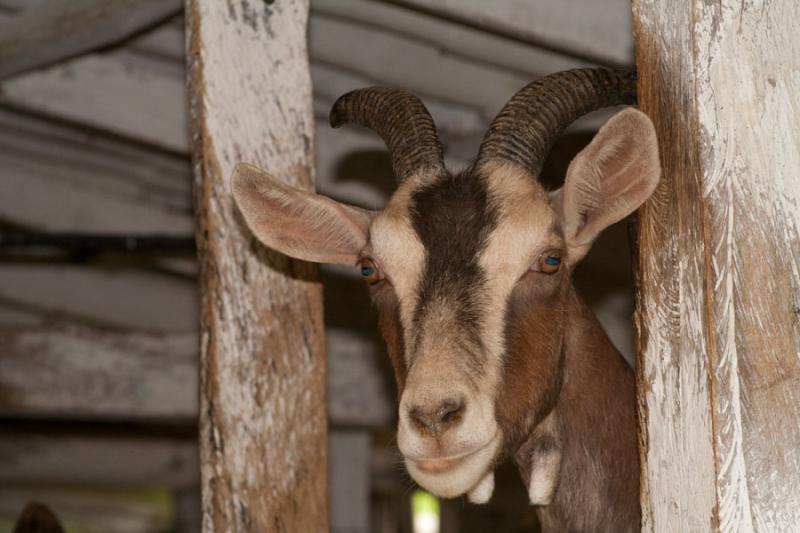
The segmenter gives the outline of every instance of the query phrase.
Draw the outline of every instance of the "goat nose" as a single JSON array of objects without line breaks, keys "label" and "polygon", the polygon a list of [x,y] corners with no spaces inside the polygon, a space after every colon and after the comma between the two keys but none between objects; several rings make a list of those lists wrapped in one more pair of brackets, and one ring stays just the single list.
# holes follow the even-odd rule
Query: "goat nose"
[{"label": "goat nose", "polygon": [[424,433],[427,432],[435,434],[439,434],[459,424],[462,419],[465,408],[463,400],[446,400],[431,409],[426,409],[420,406],[412,407],[409,412],[410,419],[419,431]]}]

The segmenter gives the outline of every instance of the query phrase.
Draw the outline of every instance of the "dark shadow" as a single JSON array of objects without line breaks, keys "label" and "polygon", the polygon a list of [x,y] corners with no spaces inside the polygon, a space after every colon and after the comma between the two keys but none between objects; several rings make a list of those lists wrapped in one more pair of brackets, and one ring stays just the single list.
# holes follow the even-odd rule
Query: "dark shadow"
[{"label": "dark shadow", "polygon": [[336,183],[356,182],[370,188],[378,190],[386,198],[390,197],[396,189],[396,182],[392,169],[390,157],[386,150],[358,150],[349,153],[342,157],[337,164],[331,182]]},{"label": "dark shadow", "polygon": [[489,502],[481,505],[470,504],[464,496],[454,500],[442,500],[442,531],[457,531],[461,533],[497,532],[512,533],[534,533],[540,530],[534,507],[529,502],[527,492],[516,465],[511,461],[505,461],[495,472],[495,490]]},{"label": "dark shadow", "polygon": [[570,163],[574,158],[592,139],[596,132],[592,131],[580,131],[565,134],[558,138],[550,152],[545,162],[540,176],[540,180],[548,191],[558,189],[563,185],[567,170]]}]

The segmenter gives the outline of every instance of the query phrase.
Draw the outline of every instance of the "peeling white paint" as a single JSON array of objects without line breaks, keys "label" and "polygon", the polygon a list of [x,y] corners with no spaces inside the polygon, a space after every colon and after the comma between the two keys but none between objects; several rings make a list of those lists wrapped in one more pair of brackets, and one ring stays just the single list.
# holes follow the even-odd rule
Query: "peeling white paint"
[{"label": "peeling white paint", "polygon": [[[712,311],[716,358],[713,377],[720,531],[783,531],[800,526],[800,371],[800,329],[790,303],[800,301],[798,269],[800,213],[800,144],[798,96],[800,92],[800,61],[796,50],[800,44],[794,23],[800,16],[800,6],[792,2],[762,0],[758,1],[726,1],[714,6],[698,3],[695,28],[696,66],[698,74],[697,97],[704,162],[703,191],[709,206],[711,269],[714,299]],[[775,385],[786,379],[787,387]]]},{"label": "peeling white paint", "polygon": [[[286,258],[255,245],[236,213],[229,189],[229,177],[236,162],[254,163],[293,185],[309,188],[313,179],[313,117],[305,31],[309,2],[302,0],[270,3],[254,0],[188,0],[189,55],[192,84],[195,162],[203,158],[195,176],[200,210],[200,232],[208,231],[208,248],[200,238],[204,296],[203,309],[204,329],[210,330],[210,343],[204,344],[201,425],[204,531],[274,530],[279,524],[288,531],[313,530],[327,523],[324,385],[325,360],[319,285],[301,280],[304,274],[289,266]],[[209,432],[215,436],[213,445],[207,441]],[[303,500],[302,509],[293,504]]]},{"label": "peeling white paint", "polygon": [[[643,531],[796,531],[800,524],[800,269],[800,179],[800,109],[796,103],[800,88],[799,40],[793,25],[800,15],[799,4],[778,0],[687,2],[681,12],[672,5],[646,0],[633,3],[641,72],[655,69],[659,101],[645,101],[651,112],[666,100],[675,108],[660,130],[664,155],[689,163],[670,161],[658,198],[645,209],[642,225],[641,287],[637,320],[640,330],[640,398],[643,414]],[[703,467],[694,473],[680,465],[700,459]],[[671,260],[681,265],[677,273],[671,269]]]}]

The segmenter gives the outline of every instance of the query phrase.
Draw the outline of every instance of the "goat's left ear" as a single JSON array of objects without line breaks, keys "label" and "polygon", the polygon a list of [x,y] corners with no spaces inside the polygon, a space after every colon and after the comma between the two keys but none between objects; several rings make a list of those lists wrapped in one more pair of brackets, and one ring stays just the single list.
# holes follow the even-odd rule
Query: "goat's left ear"
[{"label": "goat's left ear", "polygon": [[568,261],[574,264],[585,256],[592,243],[602,230],[630,214],[646,201],[656,188],[661,173],[656,135],[653,124],[645,114],[631,107],[612,117],[599,131],[589,145],[580,152],[570,164],[562,190],[554,199],[561,212],[563,227],[568,249]]}]

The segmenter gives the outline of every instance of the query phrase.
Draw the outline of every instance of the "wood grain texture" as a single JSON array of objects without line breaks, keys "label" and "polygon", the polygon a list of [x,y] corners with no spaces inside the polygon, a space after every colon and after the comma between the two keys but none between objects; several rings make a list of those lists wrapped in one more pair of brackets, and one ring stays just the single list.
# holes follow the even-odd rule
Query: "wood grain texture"
[{"label": "wood grain texture", "polygon": [[216,0],[187,0],[188,55],[195,172],[195,202],[201,276],[202,307],[201,360],[201,453],[204,531],[315,532],[327,529],[326,465],[325,362],[321,293],[316,268],[286,258],[259,246],[246,229],[231,199],[228,179],[235,164],[241,160],[261,166],[295,186],[313,188],[313,118],[306,34],[308,1],[299,0],[270,3],[254,0],[220,2]]},{"label": "wood grain texture", "polygon": [[800,322],[798,318],[800,295],[800,238],[800,189],[797,178],[800,167],[797,96],[800,89],[797,35],[793,23],[800,14],[800,5],[779,1],[660,2],[636,0],[633,8],[641,107],[656,123],[662,152],[663,180],[655,198],[642,210],[639,226],[637,326],[639,331],[638,379],[643,473],[643,531],[795,531],[800,523]]},{"label": "wood grain texture", "polygon": [[158,487],[181,488],[196,487],[199,481],[197,443],[188,437],[119,434],[110,430],[91,433],[44,431],[21,431],[5,427],[0,432],[0,487],[37,483],[55,485],[125,487]]},{"label": "wood grain texture", "polygon": [[181,6],[180,0],[72,0],[68,2],[55,0],[35,6],[12,18],[0,23],[0,80],[59,60],[118,42],[150,26],[179,11]]},{"label": "wood grain texture", "polygon": [[[196,333],[151,333],[139,331],[119,331],[66,322],[54,323],[41,317],[40,323],[24,326],[3,324],[0,328],[0,416],[111,421],[165,421],[172,423],[193,424],[199,416],[198,382],[199,370],[199,349]],[[328,331],[328,420],[333,427],[390,429],[394,420],[393,392],[379,363],[386,356],[375,344],[354,333],[336,329]]]},{"label": "wood grain texture", "polygon": [[0,96],[5,104],[16,108],[97,128],[125,137],[184,154],[188,151],[186,100],[183,67],[120,53],[92,54],[48,68],[24,74],[4,82]]},{"label": "wood grain texture", "polygon": [[625,0],[538,0],[534,3],[527,0],[495,0],[488,8],[485,0],[390,0],[395,3],[409,6],[508,36],[518,40],[567,54],[592,59],[600,63],[625,65],[630,62],[633,50],[631,36],[629,32],[629,3]]},{"label": "wood grain texture", "polygon": [[190,421],[196,419],[198,411],[198,354],[196,333],[172,334],[122,333],[75,325],[17,328],[11,331],[0,329],[0,415],[113,420],[167,420]]},{"label": "wood grain texture", "polygon": [[187,157],[164,152],[122,141],[112,136],[62,124],[16,112],[0,109],[0,220],[31,230],[136,234],[151,233],[186,236],[193,232],[194,225],[191,206],[191,168]]}]

